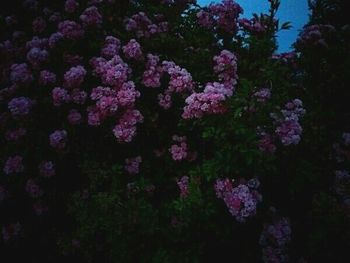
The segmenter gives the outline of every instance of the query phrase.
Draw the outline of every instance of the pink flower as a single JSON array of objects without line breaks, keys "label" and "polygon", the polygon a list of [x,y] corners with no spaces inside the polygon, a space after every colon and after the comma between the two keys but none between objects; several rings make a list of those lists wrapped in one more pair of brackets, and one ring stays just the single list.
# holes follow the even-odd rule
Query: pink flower
[{"label": "pink flower", "polygon": [[87,8],[86,8],[82,14],[81,13],[80,19],[82,22],[84,26],[100,26],[102,23],[102,17],[97,8],[98,7],[92,6]]},{"label": "pink flower", "polygon": [[115,136],[118,140],[120,142],[130,142],[132,139],[136,134],[136,127],[137,123],[139,123],[143,122],[143,117],[139,111],[137,110],[127,110],[122,116],[119,120],[118,124],[117,124],[113,130],[113,132]]},{"label": "pink flower", "polygon": [[84,35],[84,31],[81,26],[81,25],[75,22],[75,21],[66,20],[61,22],[58,25],[58,32],[59,32],[66,38],[72,40],[74,40],[82,38]]},{"label": "pink flower", "polygon": [[52,95],[53,103],[54,106],[60,106],[65,103],[69,102],[71,99],[70,95],[69,95],[67,90],[59,87],[55,87],[52,91]]},{"label": "pink flower", "polygon": [[67,137],[67,132],[64,130],[56,130],[56,131],[52,133],[49,137],[50,141],[50,145],[54,148],[58,150],[61,150],[65,148],[66,147]]},{"label": "pink flower", "polygon": [[141,60],[143,57],[143,56],[140,44],[134,39],[132,39],[122,48],[125,56],[129,59]]},{"label": "pink flower", "polygon": [[23,161],[23,157],[18,155],[10,157],[9,157],[6,162],[3,170],[5,174],[9,174],[20,173],[24,171],[24,167],[22,161]]},{"label": "pink flower", "polygon": [[255,183],[250,187],[244,184],[240,184],[233,188],[232,182],[227,178],[225,179],[218,179],[214,187],[218,198],[223,199],[231,214],[235,217],[237,221],[242,222],[246,221],[247,218],[252,216],[256,214],[257,204],[261,201],[262,197],[255,189],[258,184],[258,182]]},{"label": "pink flower", "polygon": [[171,152],[172,158],[172,159],[176,161],[180,161],[186,159],[188,154],[188,147],[186,141],[186,137],[180,137],[176,135],[173,136],[173,141],[177,142],[177,144],[173,144],[169,149],[170,154]]},{"label": "pink flower", "polygon": [[39,186],[33,179],[29,179],[26,184],[26,191],[32,198],[36,198],[40,197],[43,193],[42,189]]},{"label": "pink flower", "polygon": [[130,158],[129,158],[125,160],[125,165],[124,167],[126,171],[130,174],[138,174],[139,172],[139,166],[142,161],[142,160],[141,156],[136,156],[138,157]]},{"label": "pink flower", "polygon": [[64,86],[68,88],[78,88],[83,82],[87,72],[86,71],[84,67],[79,65],[80,66],[72,67],[64,74]]},{"label": "pink flower", "polygon": [[177,182],[177,184],[180,190],[180,196],[181,198],[185,198],[187,197],[189,193],[189,188],[188,190],[189,184],[189,177],[187,176],[182,176]]},{"label": "pink flower", "polygon": [[39,171],[40,175],[44,176],[45,177],[49,177],[47,178],[54,176],[56,174],[55,167],[54,163],[51,161],[42,161],[39,165]]},{"label": "pink flower", "polygon": [[73,109],[71,110],[70,110],[68,115],[67,118],[69,123],[73,125],[76,125],[81,123],[82,117],[82,116],[77,110]]},{"label": "pink flower", "polygon": [[142,83],[147,87],[151,87],[153,88],[160,87],[161,83],[159,82],[163,72],[162,69],[158,64],[159,64],[159,57],[148,53],[147,58],[146,69],[143,74],[143,76]]}]

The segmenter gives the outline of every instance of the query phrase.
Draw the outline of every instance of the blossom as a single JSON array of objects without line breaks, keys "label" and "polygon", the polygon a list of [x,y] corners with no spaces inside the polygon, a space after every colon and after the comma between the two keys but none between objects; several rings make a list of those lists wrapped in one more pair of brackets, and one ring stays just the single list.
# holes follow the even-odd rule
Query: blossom
[{"label": "blossom", "polygon": [[15,117],[28,115],[33,105],[33,101],[31,99],[24,97],[15,97],[17,98],[13,98],[8,104],[8,108],[13,116]]},{"label": "blossom", "polygon": [[138,97],[140,97],[140,92],[135,89],[135,85],[133,81],[130,81],[123,83],[122,87],[118,91],[116,95],[117,96],[118,104],[123,107],[133,107],[135,102]]},{"label": "blossom", "polygon": [[213,69],[216,74],[218,74],[218,77],[219,81],[230,87],[233,91],[233,87],[237,82],[237,59],[235,55],[231,52],[227,50],[222,50],[218,56],[214,56],[213,60],[214,60],[215,64]]},{"label": "blossom", "polygon": [[241,19],[238,19],[238,22],[241,27],[245,30],[249,31],[252,34],[260,34],[266,31],[267,27],[268,26],[264,25],[263,20],[256,19],[255,17],[251,19],[250,20],[245,18]]},{"label": "blossom", "polygon": [[59,42],[64,38],[64,35],[63,34],[59,32],[56,32],[52,34],[51,35],[49,38],[49,46],[50,48],[54,48],[57,44]]},{"label": "blossom", "polygon": [[13,64],[11,67],[11,69],[10,78],[13,83],[20,84],[28,84],[33,81],[33,77],[29,68],[27,64],[25,63],[21,63],[23,64]]},{"label": "blossom", "polygon": [[258,147],[261,151],[269,153],[273,153],[276,151],[276,147],[274,143],[273,144],[273,139],[271,135],[265,132],[259,132],[259,134],[258,134],[260,138],[258,142]]},{"label": "blossom", "polygon": [[138,174],[139,172],[139,167],[142,160],[141,156],[139,156],[132,158],[128,158],[125,160],[125,164],[124,169],[130,174]]},{"label": "blossom", "polygon": [[214,187],[218,198],[223,199],[231,214],[235,217],[237,221],[242,222],[246,221],[247,218],[252,216],[256,214],[257,205],[261,200],[261,196],[255,189],[259,185],[258,181],[253,184],[249,183],[250,187],[245,184],[239,184],[238,186],[234,187],[231,181],[227,179],[218,179],[215,184]]},{"label": "blossom", "polygon": [[81,123],[82,117],[82,116],[79,111],[78,111],[74,109],[73,109],[71,110],[70,110],[68,115],[67,118],[68,122],[73,125],[76,125]]},{"label": "blossom", "polygon": [[301,118],[305,113],[305,109],[302,108],[302,102],[298,99],[294,99],[293,101],[289,102],[285,105],[285,108],[281,110],[282,117],[274,119],[277,125],[275,133],[280,140],[282,144],[286,146],[293,144],[297,144],[301,141],[302,128],[299,122],[299,118]]},{"label": "blossom", "polygon": [[33,30],[36,33],[40,33],[44,31],[46,27],[46,23],[44,19],[42,17],[38,17],[34,19],[32,24]]},{"label": "blossom", "polygon": [[123,47],[123,51],[126,58],[130,59],[134,59],[138,60],[142,59],[142,55],[143,56],[140,44],[134,39],[132,39],[124,46]]},{"label": "blossom", "polygon": [[55,164],[51,161],[42,161],[39,165],[39,171],[40,175],[44,177],[49,177],[47,178],[54,176],[56,173],[55,168]]},{"label": "blossom", "polygon": [[15,155],[8,158],[6,162],[3,170],[5,174],[7,174],[20,173],[24,171],[24,167],[22,161],[23,161],[23,157],[19,155]]},{"label": "blossom", "polygon": [[348,146],[350,145],[350,133],[343,133],[342,137],[344,141],[344,143],[347,147]]},{"label": "blossom", "polygon": [[74,88],[81,87],[79,86],[83,83],[86,73],[87,73],[84,67],[80,65],[79,66],[73,67],[70,68],[64,75],[64,86],[68,88]]},{"label": "blossom", "polygon": [[124,21],[126,30],[135,32],[137,37],[139,38],[143,37],[148,38],[155,34],[160,33],[166,32],[168,29],[168,23],[164,21],[159,21],[159,23],[157,24],[153,23],[147,15],[143,12],[138,12],[140,13],[135,14],[130,18],[126,18]]},{"label": "blossom", "polygon": [[150,54],[147,54],[147,58],[146,69],[143,74],[142,83],[147,87],[151,87],[153,88],[160,87],[161,83],[160,84],[160,79],[162,75],[163,72],[161,66],[157,65],[159,64],[159,56],[154,55]]},{"label": "blossom", "polygon": [[42,202],[38,201],[40,202],[35,202],[32,207],[34,211],[37,216],[41,216],[42,215],[48,211],[48,208],[46,204],[45,206]]},{"label": "blossom", "polygon": [[36,198],[40,197],[43,193],[43,191],[36,182],[32,179],[28,179],[27,183],[26,184],[26,188],[25,186],[26,191],[32,198]]},{"label": "blossom", "polygon": [[193,89],[193,82],[191,74],[185,69],[175,64],[174,62],[170,61],[163,61],[162,65],[163,67],[163,71],[168,73],[170,77],[169,85],[168,90],[170,92],[175,92],[180,93],[186,91],[192,91]]},{"label": "blossom", "polygon": [[216,114],[223,113],[227,110],[223,103],[230,94],[232,94],[230,89],[227,89],[224,84],[219,83],[215,82],[213,83],[207,83],[207,84],[203,92],[197,93],[193,93],[188,97],[187,97],[185,101],[187,105],[184,108],[182,116],[184,119],[199,118],[203,117],[205,113],[206,114]]},{"label": "blossom", "polygon": [[237,24],[239,15],[244,12],[242,8],[241,8],[239,4],[232,0],[224,0],[220,3],[214,4],[215,3],[210,4],[207,11],[201,10],[197,13],[198,23],[202,26],[208,28],[214,27],[218,30],[224,31],[224,32],[232,34],[237,32],[238,28]]},{"label": "blossom", "polygon": [[118,55],[120,48],[121,44],[120,40],[112,36],[107,36],[105,40],[104,44],[101,50],[101,56],[102,56],[107,59],[110,59],[117,55]]},{"label": "blossom", "polygon": [[98,7],[92,6],[87,8],[86,8],[80,16],[80,20],[81,20],[84,26],[98,26],[102,24],[102,17],[97,8]]},{"label": "blossom", "polygon": [[45,86],[55,84],[56,80],[56,74],[50,71],[46,70],[42,70],[40,73],[39,80],[39,84]]},{"label": "blossom", "polygon": [[177,182],[177,184],[180,190],[180,197],[183,198],[187,197],[189,193],[189,177],[187,176],[182,176]]},{"label": "blossom", "polygon": [[328,47],[326,40],[327,35],[328,35],[336,30],[335,29],[332,25],[314,24],[313,25],[309,25],[305,26],[299,37],[296,42],[296,46],[300,48],[311,47]]},{"label": "blossom", "polygon": [[19,129],[9,130],[7,131],[5,135],[6,139],[9,141],[17,141],[22,137],[26,135],[27,131],[25,128],[17,128]]},{"label": "blossom", "polygon": [[118,124],[117,124],[113,130],[113,132],[115,136],[118,140],[120,142],[130,142],[132,139],[136,134],[136,124],[139,123],[143,122],[143,117],[141,113],[137,110],[127,110],[122,116],[119,120]]},{"label": "blossom", "polygon": [[79,89],[73,89],[70,95],[72,100],[74,103],[82,105],[86,103],[85,102],[87,98],[87,92],[84,91]]},{"label": "blossom", "polygon": [[117,55],[110,60],[108,61],[99,60],[101,61],[92,66],[94,66],[95,73],[99,75],[100,76],[103,83],[103,84],[111,86],[120,87],[123,83],[127,81],[130,70],[129,66]]},{"label": "blossom", "polygon": [[19,236],[21,229],[21,224],[17,222],[18,223],[12,223],[2,227],[2,236],[4,241],[7,242],[16,238]]},{"label": "blossom", "polygon": [[49,137],[50,145],[54,148],[58,150],[61,150],[65,148],[66,147],[67,137],[67,131],[63,130],[55,130]]},{"label": "blossom", "polygon": [[55,106],[60,106],[65,103],[69,102],[71,99],[71,98],[67,90],[60,87],[56,87],[52,90],[52,94],[53,104]]},{"label": "blossom", "polygon": [[265,224],[259,240],[260,245],[263,247],[263,262],[269,263],[280,262],[288,262],[287,250],[289,242],[291,241],[291,229],[289,219],[283,217],[276,220],[270,224]]},{"label": "blossom", "polygon": [[49,21],[53,23],[58,23],[60,22],[62,18],[60,13],[59,12],[55,12],[49,17]]},{"label": "blossom", "polygon": [[68,13],[74,13],[77,9],[79,7],[79,3],[77,1],[73,0],[66,0],[65,3],[64,8],[65,6],[65,11]]},{"label": "blossom", "polygon": [[201,26],[209,29],[213,27],[215,22],[212,16],[209,12],[202,10],[200,10],[196,15],[198,20],[198,24]]},{"label": "blossom", "polygon": [[28,53],[27,54],[27,59],[33,67],[39,67],[40,65],[41,64],[45,62],[49,59],[49,54],[47,50],[34,47],[35,48],[30,49]]},{"label": "blossom", "polygon": [[58,32],[62,34],[65,38],[72,40],[75,40],[83,37],[84,33],[84,31],[81,26],[81,25],[77,23],[74,21],[68,20],[67,20],[60,22],[58,25]]},{"label": "blossom", "polygon": [[270,100],[271,94],[271,90],[268,88],[263,88],[257,91],[253,94],[253,98],[254,96],[258,102],[265,103],[269,98]]}]

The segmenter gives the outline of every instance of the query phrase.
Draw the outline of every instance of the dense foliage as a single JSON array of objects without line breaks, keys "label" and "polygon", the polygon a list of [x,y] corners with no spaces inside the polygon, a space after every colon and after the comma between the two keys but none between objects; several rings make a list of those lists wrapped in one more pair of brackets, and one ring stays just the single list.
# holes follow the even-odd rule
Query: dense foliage
[{"label": "dense foliage", "polygon": [[269,0],[271,10],[266,14],[256,14],[251,19],[241,18],[244,11],[234,0],[225,0],[202,8],[193,0],[82,0],[50,1],[24,0],[6,4],[1,12],[0,34],[0,133],[1,151],[0,194],[1,228],[0,251],[7,262],[17,262],[24,254],[28,262],[60,262],[67,260],[86,262],[219,262],[229,259],[239,262],[347,262],[350,236],[349,219],[350,197],[349,153],[350,147],[349,106],[350,92],[347,88],[350,82],[349,27],[343,1],[320,0],[310,1],[311,18],[296,41],[292,52],[277,54],[276,33],[290,28],[290,23],[282,23],[275,17],[281,1]]}]

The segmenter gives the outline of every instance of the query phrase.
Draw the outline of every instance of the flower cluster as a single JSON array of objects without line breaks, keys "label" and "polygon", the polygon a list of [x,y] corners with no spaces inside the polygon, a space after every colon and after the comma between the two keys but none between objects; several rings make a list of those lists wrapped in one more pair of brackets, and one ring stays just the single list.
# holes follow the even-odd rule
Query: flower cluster
[{"label": "flower cluster", "polygon": [[47,50],[36,47],[32,47],[28,52],[26,57],[29,63],[35,68],[39,68],[41,64],[49,60],[49,54]]},{"label": "flower cluster", "polygon": [[327,36],[327,35],[335,31],[335,28],[331,25],[313,24],[315,25],[311,25],[304,27],[304,28],[296,42],[296,46],[301,48],[304,47],[311,46],[328,47],[327,40],[326,42]]},{"label": "flower cluster", "polygon": [[3,170],[5,174],[9,174],[20,173],[24,171],[24,167],[22,161],[23,161],[23,157],[19,155],[17,155],[15,156],[9,157],[6,162]]},{"label": "flower cluster", "polygon": [[223,200],[228,208],[230,213],[235,217],[237,221],[241,222],[245,222],[247,218],[248,218],[256,214],[257,205],[262,199],[261,195],[257,192],[256,188],[260,185],[259,184],[256,178],[252,179],[255,182],[249,182],[246,184],[241,183],[236,186],[233,185],[232,181],[226,178],[227,179],[218,179],[216,182],[214,187],[216,192],[217,197]]},{"label": "flower cluster", "polygon": [[126,171],[130,174],[138,174],[139,172],[139,167],[142,161],[142,157],[140,156],[136,156],[138,157],[131,158],[127,158],[125,161],[125,165],[124,167]]},{"label": "flower cluster", "polygon": [[[218,56],[214,56],[213,60],[214,60],[215,64],[213,69],[216,74],[218,74],[218,78],[220,82],[222,82],[226,86],[233,91],[234,87],[234,86],[237,82],[237,59],[235,55],[231,52],[227,50],[222,50],[220,54]],[[232,96],[232,92],[231,94],[227,94],[228,96]]]},{"label": "flower cluster", "polygon": [[61,150],[65,148],[66,147],[67,137],[67,131],[63,130],[55,130],[49,137],[50,145],[54,148],[58,150]]},{"label": "flower cluster", "polygon": [[36,33],[42,33],[45,29],[47,25],[45,20],[42,17],[38,17],[34,19],[32,23],[33,32]]},{"label": "flower cluster", "polygon": [[[161,72],[169,74],[170,80],[167,89],[162,93],[158,95],[159,103],[160,106],[165,109],[169,109],[172,104],[172,93],[178,93],[182,94],[186,92],[192,92],[194,84],[191,75],[186,69],[182,68],[171,61],[162,61],[162,67]],[[158,71],[156,72],[161,74]]]},{"label": "flower cluster", "polygon": [[21,138],[27,134],[27,130],[24,128],[20,128],[16,129],[11,129],[6,131],[5,137],[7,141],[16,142]]},{"label": "flower cluster", "polygon": [[344,170],[338,170],[336,171],[335,172],[335,179],[334,186],[336,193],[342,201],[345,204],[350,207],[350,175],[348,171]]},{"label": "flower cluster", "polygon": [[292,68],[297,68],[297,60],[298,56],[296,52],[294,51],[290,51],[292,52],[286,52],[278,54],[274,54],[272,57],[272,59],[282,62],[284,64],[292,66]]},{"label": "flower cluster", "polygon": [[79,66],[73,67],[68,70],[64,75],[64,87],[71,89],[72,88],[79,88],[83,82],[86,74],[86,71],[84,67],[80,65]]},{"label": "flower cluster", "polygon": [[267,28],[266,29],[266,25],[257,19],[255,18],[250,19],[244,18],[238,20],[239,25],[245,30],[249,32],[254,35],[258,35],[265,32]]},{"label": "flower cluster", "polygon": [[350,158],[350,153],[349,149],[350,143],[350,133],[343,133],[342,136],[342,142],[340,143],[335,143],[333,144],[334,156],[335,160],[339,163],[344,163],[344,162],[349,160]]},{"label": "flower cluster", "polygon": [[299,123],[299,119],[305,114],[305,109],[302,108],[302,101],[298,99],[294,99],[293,101],[289,102],[285,105],[285,107],[282,111],[281,109],[282,117],[280,118],[273,115],[271,116],[274,118],[277,125],[275,133],[280,140],[282,144],[286,146],[293,144],[298,144],[301,139],[302,128]]},{"label": "flower cluster", "polygon": [[79,3],[77,1],[73,0],[66,0],[65,2],[64,9],[65,7],[65,12],[70,13],[74,13],[77,9],[79,7]]},{"label": "flower cluster", "polygon": [[55,164],[51,161],[42,161],[39,165],[39,171],[40,175],[44,177],[49,177],[47,178],[54,176],[56,173],[55,168]]},{"label": "flower cluster", "polygon": [[33,104],[32,100],[28,99],[30,98],[22,97],[16,97],[18,98],[13,98],[8,104],[8,108],[10,111],[13,117],[15,117],[24,116],[29,114]]},{"label": "flower cluster", "polygon": [[58,25],[58,32],[62,34],[63,37],[68,39],[71,40],[75,40],[79,39],[83,37],[85,32],[84,31],[81,25],[74,21],[68,20],[67,20],[60,22]]},{"label": "flower cluster", "polygon": [[214,114],[223,113],[227,110],[223,103],[227,98],[233,96],[234,86],[237,82],[237,66],[236,59],[235,55],[231,52],[227,50],[223,50],[219,55],[214,57],[215,64],[213,69],[216,74],[218,74],[218,78],[220,82],[208,82],[204,88],[203,92],[195,92],[185,99],[186,105],[184,109],[182,116],[184,119],[199,118],[203,117],[206,114]]},{"label": "flower cluster", "polygon": [[180,197],[182,198],[186,198],[188,196],[189,192],[189,177],[187,176],[182,176],[177,182],[177,184],[180,190]]},{"label": "flower cluster", "polygon": [[18,223],[12,223],[5,226],[3,226],[2,231],[2,236],[4,241],[7,242],[8,242],[15,239],[19,237],[20,233],[22,228],[20,223],[16,222]]},{"label": "flower cluster", "polygon": [[147,15],[143,12],[138,12],[140,13],[135,14],[129,18],[126,18],[124,21],[126,30],[129,31],[135,32],[136,36],[139,38],[143,37],[148,38],[156,34],[163,33],[168,31],[168,23],[164,21],[162,21],[162,17],[161,17],[157,20],[160,20],[157,24],[153,23]]},{"label": "flower cluster", "polygon": [[160,87],[161,83],[160,82],[161,77],[163,73],[162,67],[158,64],[160,60],[158,56],[150,54],[147,55],[146,69],[143,74],[143,77],[142,82],[146,87],[150,87],[155,88]]},{"label": "flower cluster", "polygon": [[231,93],[231,90],[226,89],[225,85],[217,82],[212,83],[207,83],[207,84],[203,92],[198,93],[194,93],[187,97],[185,101],[187,105],[184,108],[182,116],[184,119],[199,118],[203,117],[206,114],[217,114],[226,112],[226,107],[222,104],[226,99],[226,95]]},{"label": "flower cluster", "polygon": [[259,131],[258,134],[259,138],[258,145],[259,150],[264,151],[262,152],[273,153],[276,151],[276,147],[273,140],[273,137],[269,134],[264,131]]},{"label": "flower cluster", "polygon": [[143,56],[140,44],[134,39],[132,39],[124,46],[123,47],[123,51],[126,58],[130,59],[141,60]]},{"label": "flower cluster", "polygon": [[31,71],[26,63],[21,63],[23,64],[13,64],[11,67],[10,78],[12,82],[12,83],[20,85],[26,85],[32,82],[33,80],[33,76],[31,72]]},{"label": "flower cluster", "polygon": [[291,241],[291,229],[289,219],[285,218],[281,218],[270,224],[265,224],[261,234],[259,243],[263,248],[263,262],[269,263],[284,262],[288,262],[288,255],[286,254],[289,242]]},{"label": "flower cluster", "polygon": [[118,55],[121,45],[121,44],[120,40],[112,36],[106,36],[104,44],[101,50],[101,56],[107,59],[110,59],[117,55]]},{"label": "flower cluster", "polygon": [[86,8],[82,14],[80,15],[80,19],[85,27],[98,26],[100,26],[102,23],[102,17],[97,8],[98,7],[92,6],[87,8]]},{"label": "flower cluster", "polygon": [[177,144],[173,144],[169,149],[170,154],[171,152],[172,158],[172,159],[176,161],[180,161],[186,159],[186,158],[188,154],[188,149],[187,142],[186,144],[187,138],[184,136],[180,136],[174,135],[172,138],[174,142],[177,142]]},{"label": "flower cluster", "polygon": [[27,193],[33,198],[37,198],[43,195],[43,191],[40,187],[33,179],[29,179],[26,184],[26,186],[25,188]]},{"label": "flower cluster", "polygon": [[258,102],[264,103],[270,99],[271,95],[271,90],[268,88],[264,88],[260,89],[253,94],[253,97],[257,99],[255,100]]},{"label": "flower cluster", "polygon": [[219,30],[232,34],[237,32],[238,28],[238,18],[241,13],[243,13],[243,10],[239,4],[232,0],[223,0],[222,3],[212,4],[209,5],[208,10],[202,10],[197,13],[198,23],[202,26],[208,28],[216,28]]},{"label": "flower cluster", "polygon": [[90,96],[93,101],[95,101],[95,105],[88,107],[88,123],[93,126],[98,126],[106,117],[115,115],[117,112],[122,113],[117,125],[114,127],[113,132],[119,142],[130,142],[136,133],[136,124],[143,121],[143,117],[139,111],[134,108],[135,101],[140,95],[139,91],[136,90],[134,82],[128,80],[131,70],[127,64],[122,60],[120,56],[116,55],[111,59],[107,60],[101,57],[92,59],[91,62],[95,74],[101,78],[103,84],[113,87],[98,87],[93,89]]},{"label": "flower cluster", "polygon": [[52,85],[56,83],[56,74],[47,70],[42,70],[40,73],[39,81],[38,81],[40,85],[45,86]]},{"label": "flower cluster", "polygon": [[143,117],[141,113],[137,110],[133,110],[129,109],[123,114],[119,120],[118,124],[114,127],[113,132],[115,136],[118,140],[120,142],[131,142],[131,141],[136,134],[136,125],[143,122]]}]

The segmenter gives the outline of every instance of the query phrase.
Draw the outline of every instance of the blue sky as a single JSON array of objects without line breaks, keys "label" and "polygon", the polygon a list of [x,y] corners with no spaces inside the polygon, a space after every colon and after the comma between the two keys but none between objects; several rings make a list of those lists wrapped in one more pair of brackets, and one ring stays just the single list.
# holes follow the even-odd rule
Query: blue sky
[{"label": "blue sky", "polygon": [[[291,22],[293,27],[289,30],[280,32],[278,35],[279,52],[284,52],[290,50],[290,47],[297,37],[299,31],[308,20],[308,11],[307,0],[281,0],[281,5],[277,14],[278,18],[280,19],[281,23],[289,21]],[[249,18],[254,13],[268,12],[269,3],[268,0],[235,0],[240,4],[244,10],[243,16]],[[212,2],[220,2],[220,0],[196,0],[201,5],[206,5]]]}]

